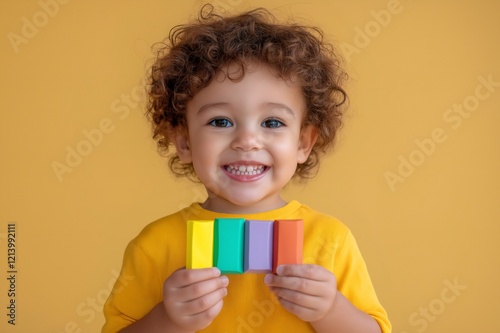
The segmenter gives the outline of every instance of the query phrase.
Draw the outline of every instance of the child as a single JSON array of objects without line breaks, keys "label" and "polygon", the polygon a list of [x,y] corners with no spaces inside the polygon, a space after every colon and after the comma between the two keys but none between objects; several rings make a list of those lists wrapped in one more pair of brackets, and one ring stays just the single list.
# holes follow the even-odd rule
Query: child
[{"label": "child", "polygon": [[[391,327],[385,311],[378,301],[364,262],[351,232],[339,221],[295,201],[287,202],[280,197],[281,191],[294,176],[305,178],[311,175],[318,163],[320,155],[331,146],[341,122],[342,110],[346,95],[341,85],[345,75],[331,46],[323,42],[319,30],[292,24],[278,24],[263,8],[226,19],[213,14],[210,7],[204,7],[197,22],[174,29],[170,36],[170,45],[159,53],[151,72],[148,112],[160,150],[168,153],[175,145],[175,153],[171,154],[170,166],[175,174],[196,177],[207,189],[208,199],[150,224],[129,244],[125,252],[121,276],[118,280],[104,308],[106,323],[102,332],[327,332],[391,332]],[[253,273],[222,275],[217,268],[186,270],[186,220],[212,220],[217,217],[243,217],[249,220],[304,219],[304,264],[279,266],[275,275]]]}]

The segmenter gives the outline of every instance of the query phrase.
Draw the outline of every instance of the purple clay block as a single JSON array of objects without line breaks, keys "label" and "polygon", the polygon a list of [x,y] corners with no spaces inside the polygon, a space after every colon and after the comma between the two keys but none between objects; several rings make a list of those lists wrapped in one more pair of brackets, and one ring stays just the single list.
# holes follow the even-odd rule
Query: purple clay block
[{"label": "purple clay block", "polygon": [[255,220],[247,220],[245,224],[245,243],[244,266],[245,272],[254,273],[268,273],[272,272],[273,248],[273,221]]}]

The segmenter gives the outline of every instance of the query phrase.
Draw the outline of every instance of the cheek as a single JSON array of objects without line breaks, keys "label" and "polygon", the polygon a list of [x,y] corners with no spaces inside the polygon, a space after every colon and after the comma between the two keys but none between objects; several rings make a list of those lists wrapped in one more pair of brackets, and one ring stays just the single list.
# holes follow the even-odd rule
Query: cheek
[{"label": "cheek", "polygon": [[199,136],[191,142],[192,146],[192,152],[194,160],[200,162],[209,162],[209,161],[213,163],[222,150],[221,140],[213,140],[213,138],[209,138],[205,136]]},{"label": "cheek", "polygon": [[292,154],[296,154],[298,147],[298,141],[296,137],[292,135],[285,136],[277,137],[270,138],[269,142],[269,149],[270,149],[277,154],[282,155],[282,157],[290,156],[288,155]]}]

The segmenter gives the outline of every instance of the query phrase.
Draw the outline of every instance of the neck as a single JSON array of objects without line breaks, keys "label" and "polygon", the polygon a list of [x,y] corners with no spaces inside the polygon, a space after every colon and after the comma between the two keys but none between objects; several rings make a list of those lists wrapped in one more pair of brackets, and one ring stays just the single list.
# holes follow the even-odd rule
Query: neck
[{"label": "neck", "polygon": [[219,197],[211,198],[209,193],[209,196],[205,202],[200,205],[204,208],[211,211],[216,212],[228,214],[252,214],[264,212],[274,210],[284,206],[288,203],[280,197],[280,196],[259,201],[258,203],[246,204],[240,204],[225,200]]}]

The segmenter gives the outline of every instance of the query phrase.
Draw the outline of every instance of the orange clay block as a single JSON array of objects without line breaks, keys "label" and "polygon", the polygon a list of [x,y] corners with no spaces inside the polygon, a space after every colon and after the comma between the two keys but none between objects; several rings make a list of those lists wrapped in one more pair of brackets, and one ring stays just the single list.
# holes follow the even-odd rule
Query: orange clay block
[{"label": "orange clay block", "polygon": [[213,267],[213,245],[214,225],[214,221],[196,220],[189,220],[187,223],[187,238],[186,261],[186,268],[191,269],[208,268]]},{"label": "orange clay block", "polygon": [[273,230],[274,235],[273,238],[273,273],[276,273],[276,269],[279,265],[286,264],[302,264],[303,256],[303,220],[275,220]]}]

